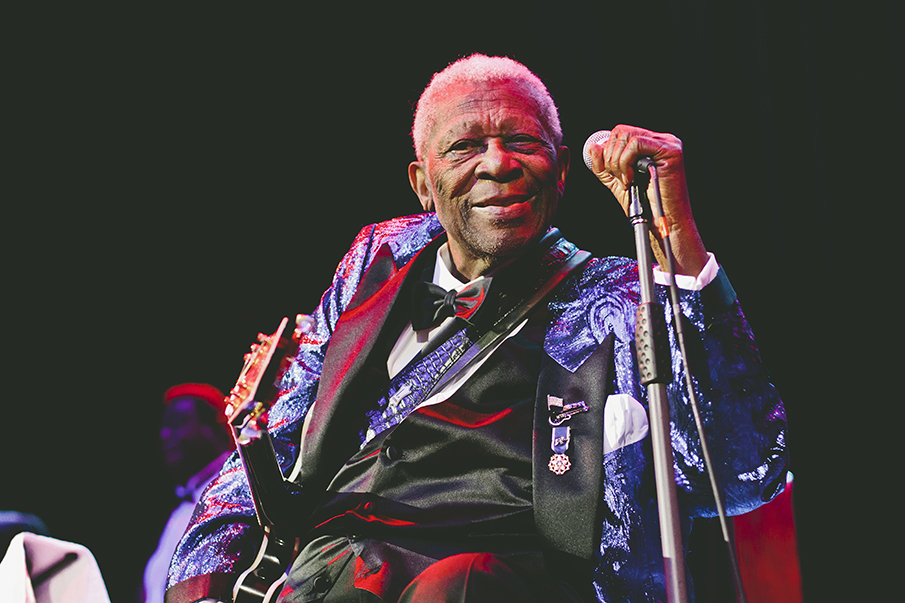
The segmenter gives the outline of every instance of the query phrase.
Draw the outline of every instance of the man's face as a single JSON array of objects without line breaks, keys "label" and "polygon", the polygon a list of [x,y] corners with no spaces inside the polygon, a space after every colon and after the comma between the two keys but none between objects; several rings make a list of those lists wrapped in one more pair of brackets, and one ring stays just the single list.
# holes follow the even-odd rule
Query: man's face
[{"label": "man's face", "polygon": [[216,424],[199,409],[208,403],[201,400],[186,396],[173,400],[165,406],[160,432],[160,440],[164,459],[176,483],[182,483],[209,463],[225,450],[223,440],[222,427]]},{"label": "man's face", "polygon": [[450,89],[445,100],[441,102],[423,161],[414,163],[408,168],[412,185],[426,210],[435,210],[449,237],[450,249],[456,269],[464,276],[472,278],[516,255],[542,235],[550,225],[563,189],[569,163],[568,148],[557,148],[529,93],[514,81],[500,84],[461,85]]}]

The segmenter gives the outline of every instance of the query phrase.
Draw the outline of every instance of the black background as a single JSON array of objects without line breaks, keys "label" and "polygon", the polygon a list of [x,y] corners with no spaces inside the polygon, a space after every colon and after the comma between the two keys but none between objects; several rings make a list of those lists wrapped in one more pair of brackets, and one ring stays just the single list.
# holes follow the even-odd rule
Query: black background
[{"label": "black background", "polygon": [[514,56],[541,75],[557,102],[574,163],[557,223],[568,238],[598,254],[634,255],[630,228],[612,198],[582,165],[579,151],[589,133],[626,123],[674,133],[684,140],[689,183],[702,237],[728,271],[788,410],[801,558],[807,601],[870,600],[884,583],[883,543],[892,536],[885,483],[896,479],[902,456],[887,429],[898,432],[898,399],[892,392],[902,348],[893,337],[898,261],[890,254],[897,235],[903,124],[901,13],[898,3],[669,1],[641,3],[525,2],[396,3],[393,8],[318,8],[47,5],[3,14],[4,184],[4,412],[0,508],[34,512],[45,520],[54,536],[88,545],[97,558],[114,601],[129,601],[171,502],[155,444],[160,397],[167,386],[201,380],[228,391],[257,332],[274,330],[282,316],[313,310],[347,244],[363,224],[419,210],[406,178],[412,105],[433,72],[471,51]]}]

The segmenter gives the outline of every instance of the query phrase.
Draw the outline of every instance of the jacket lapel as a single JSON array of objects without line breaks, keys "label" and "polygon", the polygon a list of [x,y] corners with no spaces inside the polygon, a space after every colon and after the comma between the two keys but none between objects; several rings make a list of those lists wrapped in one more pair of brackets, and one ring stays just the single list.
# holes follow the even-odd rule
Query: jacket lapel
[{"label": "jacket lapel", "polygon": [[356,292],[337,323],[326,353],[315,403],[308,414],[303,432],[302,461],[299,483],[313,486],[319,491],[326,487],[338,469],[359,447],[358,431],[351,427],[361,424],[365,409],[382,395],[388,383],[385,361],[387,356],[378,352],[385,349],[389,337],[394,342],[408,319],[409,303],[395,303],[413,276],[418,276],[422,258],[431,256],[446,237],[437,237],[404,266],[397,270],[391,249],[386,243],[381,247],[356,288]]},{"label": "jacket lapel", "polygon": [[[603,421],[606,398],[613,391],[614,373],[613,354],[615,337],[611,333],[573,374],[544,353],[538,385],[534,426],[533,463],[535,520],[541,541],[550,549],[557,551],[566,565],[577,571],[593,559],[600,542],[603,476]],[[570,441],[566,453],[572,466],[560,475],[550,469],[553,433],[547,399],[551,395],[561,399],[564,405],[586,402],[588,411],[576,413],[561,425],[570,427]]]}]

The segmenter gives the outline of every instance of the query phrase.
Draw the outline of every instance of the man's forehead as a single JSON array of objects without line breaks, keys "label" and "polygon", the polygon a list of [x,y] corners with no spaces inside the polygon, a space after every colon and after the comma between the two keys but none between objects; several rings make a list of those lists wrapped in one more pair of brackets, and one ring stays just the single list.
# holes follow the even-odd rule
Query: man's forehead
[{"label": "man's forehead", "polygon": [[448,87],[439,103],[434,130],[434,137],[457,131],[478,131],[489,125],[506,129],[531,125],[542,127],[543,121],[538,103],[524,85],[513,81],[505,81],[497,83],[483,82],[456,85]]}]

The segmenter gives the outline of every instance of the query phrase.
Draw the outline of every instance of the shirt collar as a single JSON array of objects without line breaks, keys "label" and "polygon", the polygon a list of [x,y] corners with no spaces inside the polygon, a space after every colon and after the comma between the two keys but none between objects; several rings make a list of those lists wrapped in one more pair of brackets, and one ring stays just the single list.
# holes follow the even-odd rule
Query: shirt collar
[{"label": "shirt collar", "polygon": [[460,290],[473,283],[485,278],[493,277],[512,262],[512,260],[508,260],[485,275],[480,276],[465,283],[452,273],[452,262],[449,249],[449,243],[445,242],[439,247],[437,251],[432,282],[437,285],[447,290],[453,289]]}]

